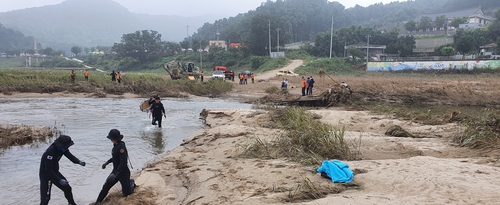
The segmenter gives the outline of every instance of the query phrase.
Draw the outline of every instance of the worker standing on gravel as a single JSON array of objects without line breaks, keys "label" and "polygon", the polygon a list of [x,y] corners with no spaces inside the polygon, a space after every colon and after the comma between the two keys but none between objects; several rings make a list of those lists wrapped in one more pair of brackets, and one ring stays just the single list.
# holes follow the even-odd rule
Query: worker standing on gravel
[{"label": "worker standing on gravel", "polygon": [[313,94],[313,90],[312,92],[314,85],[315,82],[312,76],[310,76],[309,82],[308,95],[312,95]]},{"label": "worker standing on gravel", "polygon": [[254,77],[255,77],[254,73],[251,73],[251,78],[253,84],[254,82]]},{"label": "worker standing on gravel", "polygon": [[202,70],[200,74],[201,80],[202,83],[204,80],[204,73]]},{"label": "worker standing on gravel", "polygon": [[307,83],[305,78],[303,77],[305,76],[302,76],[302,80],[301,84],[302,90],[302,96],[305,96],[306,94],[306,83]]}]

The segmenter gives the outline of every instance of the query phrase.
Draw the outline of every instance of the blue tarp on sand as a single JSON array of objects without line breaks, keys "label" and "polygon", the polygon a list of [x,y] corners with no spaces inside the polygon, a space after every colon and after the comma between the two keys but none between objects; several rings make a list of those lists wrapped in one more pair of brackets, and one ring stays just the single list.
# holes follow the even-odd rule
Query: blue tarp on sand
[{"label": "blue tarp on sand", "polygon": [[350,170],[348,165],[344,163],[337,160],[325,160],[320,168],[318,168],[317,172],[321,173],[322,172],[326,173],[332,180],[332,182],[343,183],[348,183],[352,182],[354,175],[352,171]]}]

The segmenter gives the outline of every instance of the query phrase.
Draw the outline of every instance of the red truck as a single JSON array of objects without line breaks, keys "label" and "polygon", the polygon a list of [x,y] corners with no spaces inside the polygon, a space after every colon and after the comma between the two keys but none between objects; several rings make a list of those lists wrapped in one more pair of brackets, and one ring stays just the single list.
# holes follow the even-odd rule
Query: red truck
[{"label": "red truck", "polygon": [[215,66],[214,69],[214,71],[219,70],[224,72],[225,78],[229,80],[234,81],[234,72],[229,70],[228,71],[226,66]]}]

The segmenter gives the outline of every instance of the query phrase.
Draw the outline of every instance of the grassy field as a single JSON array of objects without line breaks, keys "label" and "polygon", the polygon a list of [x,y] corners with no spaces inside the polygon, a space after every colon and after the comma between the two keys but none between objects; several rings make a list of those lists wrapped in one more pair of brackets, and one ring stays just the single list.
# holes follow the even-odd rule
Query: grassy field
[{"label": "grassy field", "polygon": [[7,95],[13,92],[53,93],[66,91],[78,93],[93,93],[97,96],[102,96],[108,94],[115,94],[132,93],[147,97],[154,95],[159,95],[169,97],[180,97],[185,96],[185,93],[202,96],[216,96],[222,94],[231,90],[232,86],[230,83],[219,81],[207,81],[203,83],[192,81],[179,80],[175,81],[171,80],[167,74],[162,75],[153,73],[141,73],[131,72],[122,74],[122,83],[112,82],[109,73],[94,71],[89,71],[89,81],[85,81],[82,70],[76,70],[76,79],[74,83],[71,82],[69,71],[65,70],[39,70],[17,69],[2,69],[0,72],[0,92]]}]

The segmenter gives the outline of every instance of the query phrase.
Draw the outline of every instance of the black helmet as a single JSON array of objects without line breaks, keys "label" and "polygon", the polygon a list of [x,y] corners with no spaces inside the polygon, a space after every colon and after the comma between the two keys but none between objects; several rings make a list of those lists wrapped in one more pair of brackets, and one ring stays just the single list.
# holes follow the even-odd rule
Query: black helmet
[{"label": "black helmet", "polygon": [[155,100],[160,100],[160,97],[159,96],[155,96]]},{"label": "black helmet", "polygon": [[107,137],[108,139],[117,141],[121,141],[123,139],[123,135],[121,135],[119,130],[115,129],[111,129]]},{"label": "black helmet", "polygon": [[70,136],[64,135],[60,135],[54,142],[55,145],[60,147],[67,148],[68,148],[74,144],[74,143],[71,138]]}]

